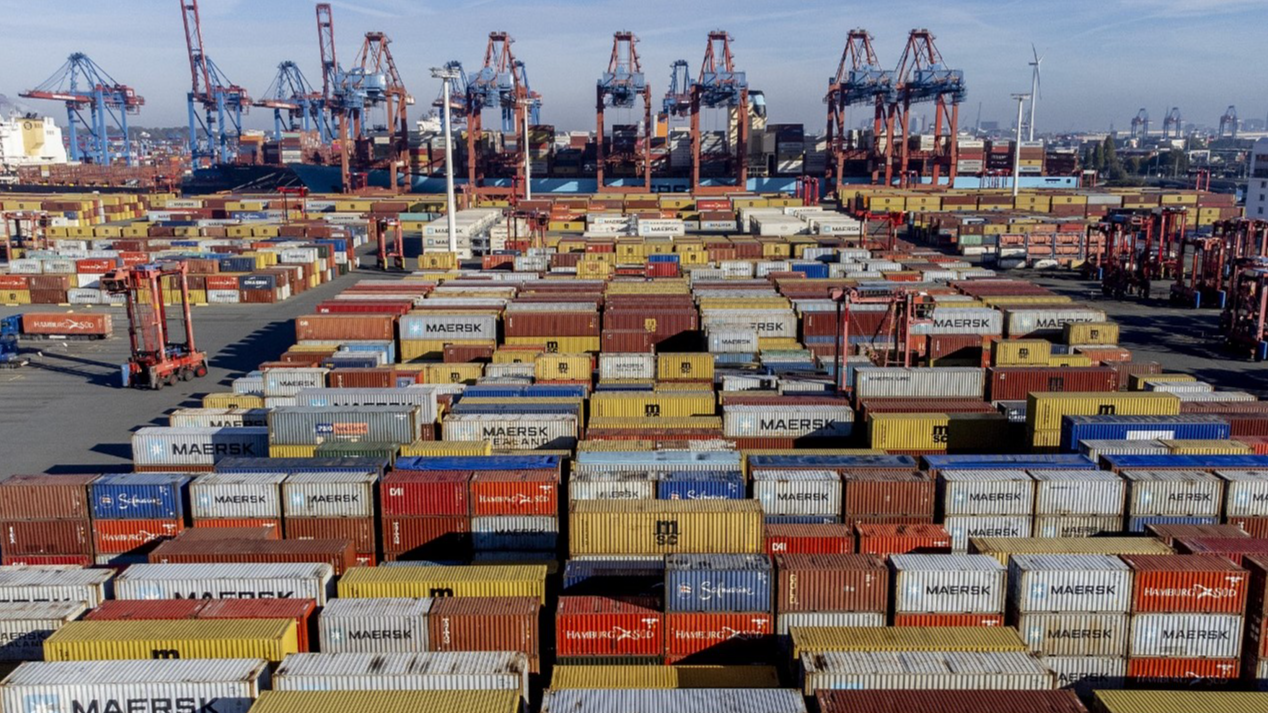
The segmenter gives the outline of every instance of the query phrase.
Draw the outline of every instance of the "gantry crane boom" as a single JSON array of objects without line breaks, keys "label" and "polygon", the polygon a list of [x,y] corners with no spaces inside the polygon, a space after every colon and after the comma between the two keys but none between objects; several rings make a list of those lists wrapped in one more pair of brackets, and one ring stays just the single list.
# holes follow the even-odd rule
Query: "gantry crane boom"
[{"label": "gantry crane boom", "polygon": [[[642,178],[642,186],[628,186],[646,192],[651,191],[651,170],[650,147],[652,138],[651,89],[642,70],[636,47],[637,37],[630,31],[614,32],[613,45],[607,70],[598,81],[596,87],[596,172],[598,191],[621,190],[626,187],[606,186],[605,175],[609,159],[632,161]],[[614,126],[611,154],[605,150],[605,107],[633,109],[640,97],[643,104],[643,126],[641,143],[636,136],[618,136]]]},{"label": "gantry crane boom", "polygon": [[[78,52],[72,54],[57,72],[37,87],[20,93],[23,98],[63,101],[67,109],[68,139],[71,161],[90,159],[99,164],[109,165],[113,158],[109,142],[110,123],[114,124],[121,134],[124,146],[123,156],[127,165],[132,165],[136,157],[131,139],[128,135],[127,115],[138,113],[145,100],[131,87],[117,82],[86,55]],[[79,132],[82,127],[85,141],[81,142]],[[83,109],[88,109],[89,117],[84,119]]]},{"label": "gantry crane boom", "polygon": [[730,46],[731,37],[726,31],[716,30],[709,33],[706,49],[698,78],[691,84],[692,193],[701,193],[701,160],[700,109],[705,108],[724,108],[735,112],[736,128],[736,145],[733,153],[728,146],[727,154],[728,162],[732,162],[734,185],[731,189],[745,190],[747,182],[748,161],[747,150],[749,126],[748,109],[748,85],[745,73],[736,69]]},{"label": "gantry crane boom", "polygon": [[888,186],[897,175],[900,186],[907,186],[910,179],[910,108],[913,103],[933,102],[935,119],[931,180],[937,186],[943,167],[947,168],[949,181],[954,182],[957,160],[958,106],[967,97],[963,71],[945,68],[933,34],[928,29],[912,29],[893,78],[895,95],[889,106],[886,122],[886,162],[885,181]]},{"label": "gantry crane boom", "polygon": [[[827,105],[827,132],[828,152],[832,159],[829,170],[834,172],[838,185],[843,178],[845,161],[851,158],[862,158],[866,155],[863,148],[847,140],[846,110],[849,106],[873,104],[873,136],[880,136],[884,123],[886,106],[894,98],[893,73],[880,67],[872,46],[872,35],[862,28],[850,31],[835,75],[828,80],[828,91],[824,100]],[[877,182],[883,154],[879,153],[880,142],[873,140],[871,156],[872,181]]]},{"label": "gantry crane boom", "polygon": [[[251,98],[245,89],[228,81],[205,51],[197,0],[180,0],[191,72],[191,90],[187,96],[189,123],[188,147],[195,161],[206,159],[219,163],[230,159],[230,145],[241,133],[241,116],[249,111]],[[197,109],[200,105],[204,113],[200,118]],[[200,128],[206,139],[198,136]],[[231,135],[229,125],[233,127]]]}]

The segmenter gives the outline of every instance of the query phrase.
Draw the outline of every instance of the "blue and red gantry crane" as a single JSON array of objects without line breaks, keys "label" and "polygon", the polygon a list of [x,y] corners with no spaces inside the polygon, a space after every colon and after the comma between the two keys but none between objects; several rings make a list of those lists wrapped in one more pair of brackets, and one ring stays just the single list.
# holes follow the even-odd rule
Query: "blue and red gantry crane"
[{"label": "blue and red gantry crane", "polygon": [[333,138],[331,128],[326,116],[324,97],[312,87],[295,62],[284,61],[278,65],[278,72],[262,97],[253,102],[253,106],[273,109],[274,121],[274,139],[281,140],[283,131],[317,131],[323,144],[328,144]]},{"label": "blue and red gantry crane", "polygon": [[[650,151],[653,135],[651,89],[642,70],[636,47],[637,37],[630,31],[614,32],[612,51],[607,69],[596,84],[596,169],[597,187],[600,192],[627,191],[651,192],[651,162]],[[605,106],[617,109],[634,109],[641,97],[643,108],[642,137],[638,136],[637,127],[613,128],[611,150],[605,150]],[[641,183],[618,186],[605,184],[605,176],[609,162],[632,164],[635,174],[641,178]]]},{"label": "blue and red gantry crane", "polygon": [[204,162],[221,163],[226,162],[233,157],[232,147],[241,133],[241,118],[251,107],[251,99],[247,90],[229,81],[205,51],[197,0],[180,0],[191,72],[191,90],[187,95],[189,126],[188,146],[196,165]]},{"label": "blue and red gantry crane", "polygon": [[123,144],[122,156],[127,165],[131,166],[137,157],[128,133],[127,115],[138,113],[145,100],[131,87],[117,82],[86,55],[82,53],[72,53],[56,73],[40,85],[19,95],[24,98],[63,101],[67,110],[69,148],[71,161],[87,161],[108,166],[118,154],[111,151],[109,137],[112,123],[121,136]]},{"label": "blue and red gantry crane", "polygon": [[[747,182],[749,125],[748,110],[748,85],[745,72],[737,71],[730,45],[731,37],[726,31],[717,30],[709,32],[708,41],[698,77],[691,85],[690,98],[690,130],[692,154],[691,187],[693,193],[718,192],[745,188]],[[724,151],[715,152],[707,158],[719,159],[726,163],[728,173],[734,177],[732,185],[712,185],[706,188],[701,181],[702,148],[700,130],[700,115],[703,108],[726,110],[728,123],[733,115],[736,126],[736,147],[725,147]]]}]

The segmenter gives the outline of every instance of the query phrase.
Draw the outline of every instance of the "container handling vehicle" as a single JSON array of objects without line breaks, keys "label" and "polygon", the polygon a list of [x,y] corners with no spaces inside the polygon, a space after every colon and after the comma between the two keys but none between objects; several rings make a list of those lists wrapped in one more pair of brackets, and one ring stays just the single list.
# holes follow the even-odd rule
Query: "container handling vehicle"
[{"label": "container handling vehicle", "polygon": [[[187,269],[186,263],[152,263],[115,270],[104,275],[101,281],[104,290],[125,296],[129,328],[131,356],[128,362],[121,366],[123,387],[158,389],[207,374],[206,354],[196,349],[190,308]],[[169,279],[179,299],[178,329],[184,329],[184,342],[175,342],[172,338],[172,330],[164,298],[164,277]]]},{"label": "container handling vehicle", "polygon": [[13,315],[0,319],[0,368],[18,368],[29,364],[30,360],[20,355],[18,338],[21,328],[21,315]]}]

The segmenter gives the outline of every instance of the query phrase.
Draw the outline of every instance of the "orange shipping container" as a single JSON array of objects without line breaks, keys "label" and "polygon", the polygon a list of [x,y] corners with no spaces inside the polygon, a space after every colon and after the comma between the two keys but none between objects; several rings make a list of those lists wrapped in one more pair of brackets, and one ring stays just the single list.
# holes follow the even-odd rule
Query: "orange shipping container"
[{"label": "orange shipping container", "polygon": [[358,314],[356,315],[307,315],[296,318],[295,322],[296,340],[394,340],[396,317],[392,315]]},{"label": "orange shipping container", "polygon": [[22,315],[22,330],[24,334],[31,335],[60,336],[89,336],[102,337],[109,336],[112,330],[112,320],[110,314],[60,313],[33,313],[29,312]]},{"label": "orange shipping container", "polygon": [[1216,555],[1123,555],[1122,559],[1133,569],[1133,612],[1196,613],[1244,613],[1249,588],[1249,573],[1223,557]]}]

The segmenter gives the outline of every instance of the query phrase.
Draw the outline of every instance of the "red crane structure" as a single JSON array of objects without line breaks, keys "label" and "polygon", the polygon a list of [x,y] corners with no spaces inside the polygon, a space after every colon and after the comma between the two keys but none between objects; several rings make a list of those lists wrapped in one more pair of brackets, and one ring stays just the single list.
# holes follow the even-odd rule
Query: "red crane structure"
[{"label": "red crane structure", "polygon": [[[190,309],[187,262],[145,264],[117,269],[101,276],[102,288],[112,294],[123,294],[126,300],[131,356],[127,364],[123,366],[123,385],[156,390],[183,380],[205,376],[208,372],[206,353],[196,350]],[[184,334],[184,342],[174,341],[162,290],[164,278],[174,279],[181,298],[177,319]]]},{"label": "red crane structure", "polygon": [[[504,115],[513,118],[512,127],[523,127],[533,98],[527,86],[522,82],[523,74],[515,70],[516,62],[512,49],[513,39],[506,31],[492,31],[489,35],[481,69],[468,77],[466,102],[467,138],[467,165],[468,183],[465,190],[474,194],[508,196],[516,192],[516,186],[523,186],[527,190],[523,161],[527,147],[526,136],[515,142],[515,150],[482,151],[483,127],[482,113],[485,108],[501,107]],[[483,186],[486,175],[500,170],[513,173],[514,179],[511,187]]]},{"label": "red crane structure", "polygon": [[[726,31],[716,30],[709,33],[708,42],[698,78],[691,86],[690,129],[692,153],[691,193],[717,193],[746,189],[748,169],[749,105],[748,83],[744,72],[735,70],[734,58],[730,46],[731,37]],[[728,146],[726,152],[708,152],[714,157],[724,157],[728,167],[727,173],[735,177],[733,185],[701,186],[702,147],[700,129],[700,112],[702,108],[728,108],[728,121],[733,111],[736,127],[736,144],[732,152]]]},{"label": "red crane structure", "polygon": [[[895,94],[888,106],[884,149],[885,161],[885,185],[891,185],[896,177],[901,187],[909,187],[913,158],[921,162],[916,174],[930,176],[933,184],[937,185],[944,170],[950,182],[955,182],[957,157],[958,106],[966,96],[963,71],[946,68],[935,44],[935,36],[928,29],[912,29],[893,79]],[[934,146],[918,147],[913,151],[911,145],[910,109],[913,103],[934,103]]]},{"label": "red crane structure", "polygon": [[854,29],[848,33],[845,47],[835,75],[829,79],[828,91],[824,99],[827,106],[827,125],[826,136],[830,161],[828,168],[839,186],[843,178],[847,161],[869,161],[873,184],[878,181],[881,159],[876,149],[880,144],[874,139],[870,149],[850,136],[846,122],[847,107],[855,105],[872,104],[874,108],[873,125],[873,137],[880,137],[885,124],[886,107],[893,94],[892,72],[881,69],[872,45],[872,35],[863,29]]},{"label": "red crane structure", "polygon": [[[596,173],[598,192],[651,191],[651,172],[652,164],[650,152],[653,130],[650,86],[643,72],[635,45],[639,40],[631,31],[615,32],[608,68],[596,84]],[[620,109],[633,109],[641,96],[643,104],[642,137],[637,127],[614,125],[610,152],[605,149],[605,106]],[[632,165],[635,175],[641,176],[642,185],[606,185],[605,176],[609,163]]]},{"label": "red crane structure", "polygon": [[[197,0],[180,0],[188,55],[191,72],[191,90],[187,95],[189,130],[187,141],[190,152],[196,164],[208,160],[216,164],[231,160],[232,143],[241,135],[241,116],[249,111],[251,100],[247,90],[229,81],[207,54],[204,48],[200,16]],[[202,107],[203,117],[198,116],[197,107]],[[198,137],[200,129],[205,137]]]}]

